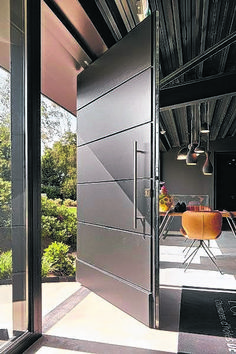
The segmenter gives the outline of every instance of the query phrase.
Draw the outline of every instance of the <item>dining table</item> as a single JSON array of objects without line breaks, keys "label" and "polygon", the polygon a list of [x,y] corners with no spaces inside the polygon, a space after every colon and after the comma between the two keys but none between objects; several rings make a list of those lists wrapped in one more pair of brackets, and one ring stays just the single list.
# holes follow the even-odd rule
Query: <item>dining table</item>
[{"label": "dining table", "polygon": [[[175,217],[182,217],[182,216],[184,212],[177,212],[173,209],[169,209],[168,211],[164,212],[159,212],[159,217],[163,217],[159,225],[159,238],[165,239],[166,238],[171,224]],[[236,218],[236,211],[219,210],[223,218],[226,218],[231,230],[235,237],[236,237],[236,224],[234,219]],[[200,210],[193,210],[196,211],[202,211]]]}]

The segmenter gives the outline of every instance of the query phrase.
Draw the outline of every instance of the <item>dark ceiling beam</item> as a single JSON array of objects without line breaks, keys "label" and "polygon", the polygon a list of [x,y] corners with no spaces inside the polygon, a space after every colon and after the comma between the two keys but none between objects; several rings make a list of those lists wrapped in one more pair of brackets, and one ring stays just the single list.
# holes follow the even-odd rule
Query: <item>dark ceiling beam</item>
[{"label": "dark ceiling beam", "polygon": [[116,43],[116,41],[111,32],[104,18],[98,8],[94,0],[89,0],[91,1],[85,0],[79,0],[79,2],[97,30],[100,35],[107,46],[109,48]]},{"label": "dark ceiling beam", "polygon": [[225,48],[229,45],[236,41],[236,31],[235,31],[208,49],[185,64],[181,66],[176,70],[160,80],[160,88],[162,88],[171,82],[195,67],[213,55],[217,53]]},{"label": "dark ceiling beam", "polygon": [[236,95],[236,74],[232,74],[230,75],[217,77],[209,79],[198,81],[193,82],[186,84],[164,89],[160,90],[160,107],[161,111],[163,111],[171,109],[189,105],[195,102],[203,102],[212,98],[218,98],[223,97],[226,95]]},{"label": "dark ceiling beam", "polygon": [[74,38],[83,50],[90,58],[93,62],[97,57],[96,56],[91,50],[83,39],[79,32],[77,30],[68,19],[58,5],[52,0],[43,0],[55,15],[62,23]]}]

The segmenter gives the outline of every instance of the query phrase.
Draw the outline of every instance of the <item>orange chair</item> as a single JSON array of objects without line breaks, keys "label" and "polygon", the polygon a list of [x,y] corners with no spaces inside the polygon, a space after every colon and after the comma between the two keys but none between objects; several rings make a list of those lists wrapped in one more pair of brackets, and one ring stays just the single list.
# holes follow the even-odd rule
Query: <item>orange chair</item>
[{"label": "orange chair", "polygon": [[180,230],[185,237],[194,240],[190,247],[192,246],[195,241],[199,241],[199,246],[184,260],[183,264],[187,263],[185,270],[187,269],[193,260],[199,249],[202,247],[220,272],[222,275],[222,272],[217,265],[214,259],[215,258],[209,248],[204,241],[208,241],[213,239],[217,239],[220,235],[222,231],[222,214],[218,211],[201,211],[197,212],[191,211],[185,211],[182,216],[182,227]]}]

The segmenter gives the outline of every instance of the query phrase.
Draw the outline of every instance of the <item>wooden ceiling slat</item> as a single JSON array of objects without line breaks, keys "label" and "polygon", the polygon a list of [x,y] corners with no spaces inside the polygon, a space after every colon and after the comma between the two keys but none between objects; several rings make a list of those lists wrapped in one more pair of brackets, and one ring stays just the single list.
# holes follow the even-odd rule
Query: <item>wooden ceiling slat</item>
[{"label": "wooden ceiling slat", "polygon": [[217,102],[213,118],[211,123],[211,127],[210,132],[211,140],[215,140],[217,139],[220,128],[224,120],[229,103],[231,99],[231,97],[226,97],[226,98],[219,100],[217,100]]},{"label": "wooden ceiling slat", "polygon": [[[229,54],[230,46],[227,46],[222,52],[221,59],[219,65],[219,72],[224,72],[226,67],[227,58]],[[234,31],[234,27],[236,16],[236,4],[235,2],[233,9],[230,9],[229,13],[233,15],[229,21],[230,25],[229,24],[229,29],[228,33],[230,33]]]},{"label": "wooden ceiling slat", "polygon": [[162,3],[163,10],[168,20],[168,21],[165,22],[166,29],[168,34],[168,46],[170,49],[171,58],[170,56],[171,63],[171,71],[172,71],[179,67],[178,62],[177,52],[176,45],[176,37],[174,29],[174,24],[173,13],[171,5],[171,0],[164,0]]},{"label": "wooden ceiling slat", "polygon": [[166,128],[167,132],[166,134],[170,142],[172,147],[176,147],[180,146],[180,142],[179,140],[177,128],[175,122],[174,116],[172,111],[171,110],[162,113],[163,121]]},{"label": "wooden ceiling slat", "polygon": [[174,25],[175,29],[176,41],[177,48],[178,60],[179,66],[183,65],[183,53],[181,37],[180,20],[179,12],[179,8],[178,1],[172,0],[173,14]]},{"label": "wooden ceiling slat", "polygon": [[[202,14],[201,31],[200,30],[201,35],[200,46],[200,53],[202,53],[205,51],[206,47],[206,46],[207,26],[209,10],[209,0],[205,0],[203,1]],[[201,79],[203,72],[203,68],[204,62],[201,62],[198,68],[199,76]]]},{"label": "wooden ceiling slat", "polygon": [[231,128],[230,126],[229,134],[232,138],[233,137],[236,135],[236,120],[235,118],[234,123],[233,121]]},{"label": "wooden ceiling slat", "polygon": [[168,36],[165,22],[166,20],[164,14],[162,5],[162,1],[159,1],[158,6],[158,8],[160,16],[160,50],[162,54],[163,60],[164,58],[165,72],[168,73],[169,73],[173,71],[172,67],[172,63],[171,58],[172,57],[170,49],[168,40]]},{"label": "wooden ceiling slat", "polygon": [[179,138],[180,144],[180,146],[189,144],[189,134],[188,129],[187,114],[186,109],[187,108],[184,107],[174,110],[175,120]]},{"label": "wooden ceiling slat", "polygon": [[232,97],[226,113],[225,118],[220,130],[220,138],[224,138],[227,136],[228,132],[234,121],[236,117],[236,96]]}]

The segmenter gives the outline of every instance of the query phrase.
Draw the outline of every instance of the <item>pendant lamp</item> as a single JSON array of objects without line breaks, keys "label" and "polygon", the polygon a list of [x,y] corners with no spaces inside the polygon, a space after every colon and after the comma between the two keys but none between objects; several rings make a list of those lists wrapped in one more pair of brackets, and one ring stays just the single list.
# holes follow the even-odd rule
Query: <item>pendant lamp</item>
[{"label": "pendant lamp", "polygon": [[210,131],[208,126],[206,122],[204,122],[201,126],[201,133],[209,133]]},{"label": "pendant lamp", "polygon": [[189,149],[186,159],[186,164],[189,165],[196,165],[197,163],[197,155],[195,151],[196,144],[192,144]]},{"label": "pendant lamp", "polygon": [[205,149],[203,145],[202,146],[201,137],[201,107],[199,104],[199,116],[198,125],[199,135],[198,144],[195,149],[195,152],[197,155],[202,154],[205,152]]},{"label": "pendant lamp", "polygon": [[[210,160],[210,156],[211,152],[209,150],[209,142],[210,138],[208,133],[207,138],[207,149],[206,149],[207,151],[205,152],[206,158],[205,162],[203,166],[202,171],[204,175],[212,175],[213,173],[213,167]],[[208,105],[208,125],[209,123],[209,103]]]},{"label": "pendant lamp", "polygon": [[203,154],[205,152],[205,148],[204,147],[201,143],[200,141],[199,143],[195,149],[196,150],[194,150],[196,154]]},{"label": "pendant lamp", "polygon": [[201,125],[201,129],[200,132],[206,134],[204,133],[208,133],[210,132],[209,123],[209,100],[207,104],[205,102],[205,112],[206,122],[205,122]]},{"label": "pendant lamp", "polygon": [[193,113],[191,116],[191,144],[189,146],[189,150],[186,159],[186,164],[189,165],[196,165],[197,163],[197,155],[195,151],[195,149],[197,145],[196,143],[193,143],[194,128],[193,125]]},{"label": "pendant lamp", "polygon": [[212,175],[213,173],[213,167],[209,158],[210,158],[210,156],[211,152],[209,151],[207,151],[206,153],[205,151],[206,159],[202,169],[204,175]]},{"label": "pendant lamp", "polygon": [[184,147],[180,149],[177,155],[177,160],[186,160],[186,159],[188,152],[188,148],[186,147]]}]

